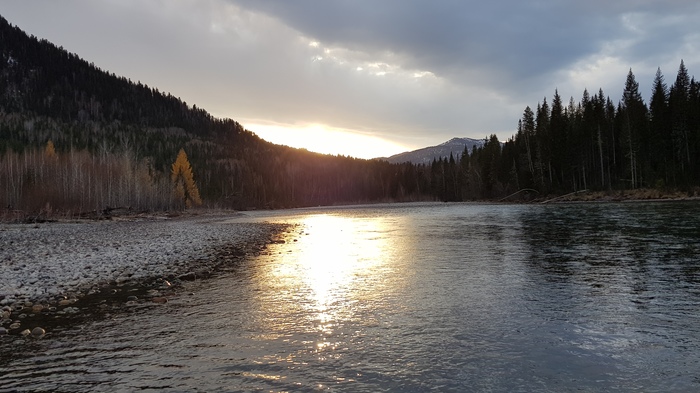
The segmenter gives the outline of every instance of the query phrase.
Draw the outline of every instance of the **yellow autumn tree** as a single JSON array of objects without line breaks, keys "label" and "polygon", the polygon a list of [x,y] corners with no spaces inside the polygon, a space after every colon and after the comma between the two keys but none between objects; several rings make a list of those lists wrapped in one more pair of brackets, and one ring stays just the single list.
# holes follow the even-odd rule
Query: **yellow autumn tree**
[{"label": "yellow autumn tree", "polygon": [[54,143],[50,140],[49,140],[46,145],[45,150],[45,156],[49,158],[54,159],[57,157],[57,152],[56,154]]},{"label": "yellow autumn tree", "polygon": [[191,166],[184,150],[181,148],[174,163],[172,164],[171,177],[174,187],[174,197],[188,209],[194,205],[201,205],[202,201],[200,197],[199,192],[194,180]]}]

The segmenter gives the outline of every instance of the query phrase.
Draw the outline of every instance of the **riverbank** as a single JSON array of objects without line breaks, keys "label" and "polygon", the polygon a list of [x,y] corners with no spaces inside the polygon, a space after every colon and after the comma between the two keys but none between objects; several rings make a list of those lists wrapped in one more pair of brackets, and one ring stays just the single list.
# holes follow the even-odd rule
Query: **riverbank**
[{"label": "riverbank", "polygon": [[247,256],[262,253],[267,244],[278,241],[287,227],[279,224],[243,223],[231,223],[232,212],[203,212],[176,217],[154,216],[135,216],[106,221],[64,221],[35,224],[0,224],[0,333],[18,333],[33,328],[37,321],[53,314],[58,316],[82,312],[80,305],[95,304],[86,298],[101,299],[103,304],[106,297],[118,298],[122,301],[137,301],[166,302],[168,297],[163,294],[182,281],[203,278],[215,273],[224,264],[234,264]]},{"label": "riverbank", "polygon": [[568,202],[622,202],[655,201],[677,201],[700,200],[700,190],[695,190],[691,192],[686,192],[675,190],[643,189],[636,189],[632,190],[604,191],[581,191],[559,196],[550,196],[546,198],[536,199],[532,202],[543,203]]}]

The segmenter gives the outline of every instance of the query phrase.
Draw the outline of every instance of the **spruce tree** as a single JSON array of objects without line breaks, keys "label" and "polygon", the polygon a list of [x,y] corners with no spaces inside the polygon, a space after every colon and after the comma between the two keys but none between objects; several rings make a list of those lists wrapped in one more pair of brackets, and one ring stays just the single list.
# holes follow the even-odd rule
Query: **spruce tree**
[{"label": "spruce tree", "polygon": [[662,74],[660,68],[658,68],[654,79],[650,104],[650,137],[653,143],[657,146],[656,153],[651,156],[651,164],[653,175],[656,179],[653,186],[662,186],[669,183],[671,179],[670,174],[671,163],[669,159],[672,155],[672,139],[671,130],[669,126],[668,111],[668,90]]},{"label": "spruce tree", "polygon": [[691,160],[690,153],[690,142],[688,124],[689,103],[690,89],[690,77],[682,59],[681,61],[676,80],[671,89],[669,99],[669,108],[671,115],[671,120],[675,154],[680,165],[681,172],[686,173]]},{"label": "spruce tree", "polygon": [[643,153],[644,149],[640,147],[640,143],[645,140],[647,124],[646,117],[646,108],[639,90],[639,85],[631,69],[630,68],[627,78],[620,108],[622,111],[621,115],[622,133],[624,137],[625,153],[629,165],[630,185],[633,189],[639,187],[641,180],[641,175],[639,172],[640,149]]}]

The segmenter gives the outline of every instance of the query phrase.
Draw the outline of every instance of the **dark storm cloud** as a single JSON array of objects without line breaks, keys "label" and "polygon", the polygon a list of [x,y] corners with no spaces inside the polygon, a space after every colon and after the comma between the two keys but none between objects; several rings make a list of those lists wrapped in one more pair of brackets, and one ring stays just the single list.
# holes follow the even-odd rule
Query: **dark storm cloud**
[{"label": "dark storm cloud", "polygon": [[0,3],[0,14],[26,31],[62,46],[102,68],[171,93],[223,117],[230,117],[248,124],[268,122],[280,125],[318,124],[361,132],[416,147],[439,143],[455,136],[483,137],[496,132],[502,140],[512,135],[525,106],[533,106],[557,89],[565,100],[572,96],[579,100],[584,88],[596,93],[599,87],[616,102],[623,88],[626,74],[632,67],[640,84],[640,91],[648,97],[655,71],[659,66],[671,84],[682,58],[691,73],[700,74],[700,3],[696,0],[541,0],[537,1],[299,0],[32,0]]},{"label": "dark storm cloud", "polygon": [[645,59],[652,53],[659,57],[674,53],[681,38],[699,30],[692,16],[700,15],[700,5],[695,1],[646,1],[632,0],[610,1],[479,1],[360,0],[348,1],[322,1],[308,0],[286,1],[264,0],[239,0],[234,3],[275,17],[297,30],[326,44],[378,53],[389,51],[402,55],[406,60],[404,66],[431,71],[459,83],[467,72],[477,72],[488,75],[486,83],[511,83],[548,76],[602,50],[608,42],[616,40],[636,40],[629,47],[621,48],[623,54],[636,61]]},{"label": "dark storm cloud", "polygon": [[550,72],[570,64],[582,55],[597,50],[601,39],[611,34],[614,27],[595,14],[586,20],[562,2],[539,3],[523,1],[500,2],[428,1],[403,0],[383,1],[296,1],[244,0],[234,2],[276,17],[308,36],[321,40],[326,44],[379,53],[386,50],[398,53],[408,59],[407,67],[431,70],[441,76],[459,75],[465,68],[490,69],[511,77],[518,77]]}]

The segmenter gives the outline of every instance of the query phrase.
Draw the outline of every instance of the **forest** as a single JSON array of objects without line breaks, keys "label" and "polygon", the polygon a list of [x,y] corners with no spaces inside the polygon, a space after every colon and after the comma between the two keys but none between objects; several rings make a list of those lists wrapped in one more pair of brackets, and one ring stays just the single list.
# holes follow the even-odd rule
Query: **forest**
[{"label": "forest", "polygon": [[[420,182],[414,166],[340,156],[328,156],[266,142],[234,120],[214,118],[204,110],[144,84],[111,74],[49,42],[29,35],[0,18],[0,188],[0,206],[23,211],[47,210],[72,212],[99,211],[107,207],[126,206],[140,210],[173,209],[175,199],[166,192],[172,164],[181,148],[186,152],[204,206],[239,209],[296,207],[365,202],[429,199],[429,191]],[[57,159],[48,160],[45,151],[48,142],[52,143]],[[137,197],[135,189],[152,191],[154,198]]]},{"label": "forest", "polygon": [[[556,90],[550,104],[546,97],[533,109],[526,107],[512,137],[503,143],[492,134],[482,148],[434,161],[431,165],[399,164],[341,156],[323,155],[266,142],[234,120],[215,118],[204,110],[147,85],[114,75],[47,41],[29,36],[0,16],[0,207],[12,211],[77,214],[124,206],[138,210],[169,210],[185,208],[195,199],[208,207],[240,209],[279,208],[358,203],[430,200],[452,201],[498,200],[524,189],[535,191],[540,197],[582,190],[615,191],[640,188],[673,189],[696,194],[700,183],[700,84],[690,77],[682,60],[675,81],[668,87],[660,70],[656,76],[650,102],[646,105],[631,69],[624,84],[623,99],[616,105],[600,91],[592,96],[585,90],[580,101],[564,103]],[[197,198],[184,202],[176,195],[194,195],[182,183],[176,184],[174,173],[176,160],[191,173],[197,188]],[[186,151],[186,166],[178,154]],[[511,200],[526,198],[524,193]]]},{"label": "forest", "polygon": [[616,105],[600,90],[593,96],[585,89],[579,102],[571,98],[565,104],[556,89],[550,105],[546,97],[533,109],[527,106],[518,122],[516,134],[503,144],[493,135],[487,139],[483,148],[454,157],[433,162],[430,173],[433,194],[442,200],[452,201],[482,199],[499,199],[523,189],[533,189],[540,195],[558,195],[585,190],[612,192],[644,188],[662,191],[681,191],[691,196],[698,196],[700,183],[700,83],[690,76],[682,59],[675,80],[669,88],[660,69],[655,76],[649,104],[645,103],[632,69],[628,72],[620,102]]}]

